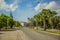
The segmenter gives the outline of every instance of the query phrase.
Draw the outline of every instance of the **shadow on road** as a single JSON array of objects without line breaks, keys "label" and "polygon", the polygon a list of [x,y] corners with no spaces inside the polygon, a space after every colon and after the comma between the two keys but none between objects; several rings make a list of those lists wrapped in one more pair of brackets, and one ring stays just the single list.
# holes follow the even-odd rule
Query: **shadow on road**
[{"label": "shadow on road", "polygon": [[1,31],[13,31],[20,30],[20,28],[11,28],[13,29],[2,30],[0,30]]},{"label": "shadow on road", "polygon": [[17,31],[15,30],[0,30],[3,31]]},{"label": "shadow on road", "polygon": [[5,33],[0,33],[0,35],[3,34]]}]

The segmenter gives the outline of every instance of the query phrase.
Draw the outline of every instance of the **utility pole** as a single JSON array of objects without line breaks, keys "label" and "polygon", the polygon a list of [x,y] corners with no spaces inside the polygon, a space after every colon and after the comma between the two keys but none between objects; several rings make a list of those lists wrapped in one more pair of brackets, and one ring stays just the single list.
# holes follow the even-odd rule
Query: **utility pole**
[{"label": "utility pole", "polygon": [[12,10],[11,12],[10,10],[10,16],[12,19],[11,20],[13,21],[10,21],[10,27],[12,28],[14,23],[13,20]]},{"label": "utility pole", "polygon": [[13,20],[13,16],[11,10],[10,12],[10,16]]}]

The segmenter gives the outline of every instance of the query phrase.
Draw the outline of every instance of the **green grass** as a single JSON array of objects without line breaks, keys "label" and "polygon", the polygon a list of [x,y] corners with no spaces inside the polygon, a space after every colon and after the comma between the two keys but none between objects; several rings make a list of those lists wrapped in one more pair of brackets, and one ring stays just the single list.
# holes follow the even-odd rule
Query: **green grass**
[{"label": "green grass", "polygon": [[57,32],[49,30],[43,31],[45,30],[41,30],[38,32],[46,32],[57,35],[60,35],[60,32]]},{"label": "green grass", "polygon": [[35,29],[32,27],[29,28],[39,32],[46,32],[51,34],[60,35],[60,32],[54,31],[51,29],[49,29],[45,31],[43,30],[44,29],[40,30]]},{"label": "green grass", "polygon": [[47,30],[47,32],[55,33],[56,34],[60,34],[60,32],[51,31]]}]

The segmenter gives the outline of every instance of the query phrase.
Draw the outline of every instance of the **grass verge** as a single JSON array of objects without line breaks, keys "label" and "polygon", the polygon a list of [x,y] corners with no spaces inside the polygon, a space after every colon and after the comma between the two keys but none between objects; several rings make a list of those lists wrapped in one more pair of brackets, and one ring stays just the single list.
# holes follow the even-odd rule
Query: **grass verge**
[{"label": "grass verge", "polygon": [[49,30],[43,31],[45,30],[41,30],[38,32],[45,32],[51,34],[60,36],[60,32],[53,31]]},{"label": "grass verge", "polygon": [[43,29],[41,30],[37,30],[33,28],[29,28],[38,32],[40,32],[47,33],[55,35],[60,36],[60,32],[54,31],[51,29],[50,31],[49,29],[45,31]]}]

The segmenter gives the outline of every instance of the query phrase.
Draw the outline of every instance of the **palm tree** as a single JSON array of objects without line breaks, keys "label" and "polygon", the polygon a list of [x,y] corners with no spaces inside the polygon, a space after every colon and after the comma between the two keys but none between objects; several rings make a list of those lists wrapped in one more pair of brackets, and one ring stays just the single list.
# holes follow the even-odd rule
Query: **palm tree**
[{"label": "palm tree", "polygon": [[53,30],[53,26],[52,19],[57,13],[54,11],[52,11],[48,9],[43,9],[41,12],[41,16],[43,20],[43,26],[45,31],[47,27],[46,25],[46,21],[47,19],[52,27]]}]

